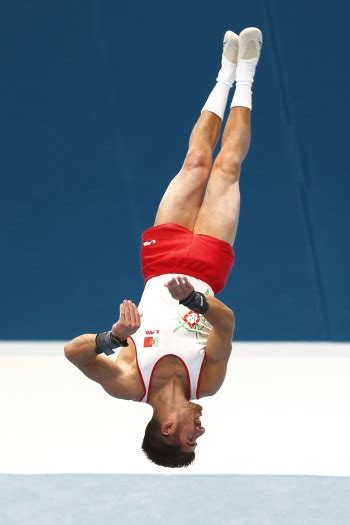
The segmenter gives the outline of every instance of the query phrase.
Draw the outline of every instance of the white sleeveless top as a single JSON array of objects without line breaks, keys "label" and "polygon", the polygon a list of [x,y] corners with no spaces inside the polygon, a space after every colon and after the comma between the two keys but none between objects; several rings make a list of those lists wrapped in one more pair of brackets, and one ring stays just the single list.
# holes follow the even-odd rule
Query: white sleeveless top
[{"label": "white sleeveless top", "polygon": [[[139,401],[148,402],[152,386],[152,377],[156,365],[164,356],[173,355],[181,359],[187,369],[188,389],[188,399],[198,399],[201,371],[205,361],[205,350],[207,338],[212,326],[203,316],[190,310],[171,297],[170,293],[164,284],[177,274],[163,274],[147,281],[138,309],[141,315],[141,325],[137,332],[132,336],[136,349],[137,366],[145,389],[145,396]],[[200,291],[209,297],[214,295],[212,288],[204,282],[191,276],[187,276],[196,291]]]}]

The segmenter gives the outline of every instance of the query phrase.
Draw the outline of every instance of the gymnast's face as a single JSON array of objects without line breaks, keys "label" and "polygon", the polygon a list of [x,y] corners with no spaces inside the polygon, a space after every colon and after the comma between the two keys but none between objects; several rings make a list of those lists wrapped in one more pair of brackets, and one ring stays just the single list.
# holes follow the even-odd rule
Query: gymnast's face
[{"label": "gymnast's face", "polygon": [[177,429],[177,435],[182,452],[194,452],[197,445],[197,439],[204,434],[205,430],[201,423],[200,417],[202,416],[202,408],[200,405],[190,402],[187,408],[182,410],[179,415]]}]

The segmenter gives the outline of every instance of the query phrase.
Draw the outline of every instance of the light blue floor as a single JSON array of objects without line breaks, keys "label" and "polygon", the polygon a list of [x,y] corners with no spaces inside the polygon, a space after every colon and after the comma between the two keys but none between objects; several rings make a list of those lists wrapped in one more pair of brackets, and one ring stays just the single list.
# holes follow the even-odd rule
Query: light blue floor
[{"label": "light blue floor", "polygon": [[297,476],[251,476],[215,475],[211,476],[143,475],[0,475],[0,525],[20,524],[25,525],[117,524],[144,525],[165,522],[169,525],[177,524],[216,525],[343,525],[350,523],[350,478],[311,477]]}]

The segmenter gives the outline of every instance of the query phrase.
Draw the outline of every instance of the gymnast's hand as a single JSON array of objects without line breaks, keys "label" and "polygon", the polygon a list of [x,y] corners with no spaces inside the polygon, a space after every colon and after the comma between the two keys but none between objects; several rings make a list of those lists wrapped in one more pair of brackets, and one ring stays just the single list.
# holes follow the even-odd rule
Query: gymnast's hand
[{"label": "gymnast's hand", "polygon": [[168,289],[172,297],[180,301],[186,299],[193,292],[194,288],[185,276],[179,276],[171,279],[168,283],[164,284]]},{"label": "gymnast's hand", "polygon": [[136,332],[140,326],[141,322],[141,318],[142,314],[139,313],[137,307],[132,301],[128,300],[124,300],[120,305],[120,311],[119,320],[113,324],[111,331],[114,336],[122,340],[126,340],[128,337]]}]

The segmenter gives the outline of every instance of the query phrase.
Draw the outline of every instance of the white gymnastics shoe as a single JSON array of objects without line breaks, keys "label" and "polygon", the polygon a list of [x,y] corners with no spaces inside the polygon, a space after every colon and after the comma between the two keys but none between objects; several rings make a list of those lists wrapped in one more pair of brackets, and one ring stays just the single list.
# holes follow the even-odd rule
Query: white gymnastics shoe
[{"label": "white gymnastics shoe", "polygon": [[223,57],[229,62],[233,64],[237,64],[238,51],[239,45],[239,36],[232,31],[228,30],[224,35],[223,46]]},{"label": "white gymnastics shoe", "polygon": [[239,38],[238,56],[238,60],[251,60],[255,59],[255,64],[257,64],[259,59],[262,45],[262,32],[257,28],[251,27],[245,29],[240,33]]}]

